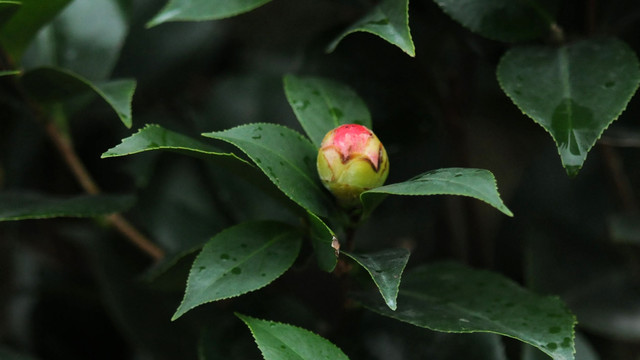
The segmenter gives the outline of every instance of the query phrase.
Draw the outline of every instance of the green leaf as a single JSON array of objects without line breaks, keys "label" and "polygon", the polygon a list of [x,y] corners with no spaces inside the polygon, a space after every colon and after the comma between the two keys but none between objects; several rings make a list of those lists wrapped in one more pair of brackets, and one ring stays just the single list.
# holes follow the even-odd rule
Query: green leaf
[{"label": "green leaf", "polygon": [[396,195],[458,195],[472,197],[485,202],[509,216],[514,215],[503,203],[498,192],[495,178],[489,170],[462,168],[444,168],[424,173],[405,182],[387,185],[366,191],[360,196],[365,206],[365,217],[387,194]]},{"label": "green leaf", "polygon": [[6,22],[10,19],[21,6],[21,1],[0,1],[0,30]]},{"label": "green leaf", "polygon": [[22,59],[22,66],[27,69],[45,66],[54,66],[66,69],[93,81],[106,80],[115,65],[128,32],[127,15],[117,0],[75,0],[66,8],[51,22],[42,28],[26,50]]},{"label": "green leaf", "polygon": [[409,17],[408,13],[409,5],[409,0],[383,0],[366,15],[342,33],[328,46],[327,51],[330,52],[334,51],[338,44],[345,36],[358,31],[371,33],[378,36],[392,44],[397,46],[406,53],[411,56],[415,56],[415,48],[411,36],[409,25]]},{"label": "green leaf", "polygon": [[378,288],[388,307],[392,310],[396,310],[397,306],[397,297],[402,273],[408,261],[410,253],[407,249],[390,249],[371,254],[353,254],[342,252],[354,260],[364,268],[371,276],[374,282]]},{"label": "green leaf", "polygon": [[214,147],[173,131],[165,129],[159,125],[153,124],[147,124],[135,134],[123,139],[121,143],[102,154],[100,158],[106,158],[131,155],[147,151],[158,150],[168,150],[183,153],[195,153],[207,156],[211,155],[215,157],[219,157],[228,159],[228,161],[244,163],[251,166],[248,162],[238,157],[232,153],[225,153]]},{"label": "green leaf", "polygon": [[290,205],[298,209],[296,205],[291,203],[283,193],[273,186],[273,183],[266,178],[259,169],[249,162],[231,153],[223,152],[219,149],[184,135],[166,129],[154,124],[148,124],[130,137],[123,139],[121,143],[102,154],[102,158],[125,156],[153,150],[165,150],[190,155],[194,155],[212,162],[216,165],[221,166],[239,176],[285,205]]},{"label": "green leaf", "polygon": [[20,192],[4,192],[0,194],[0,221],[8,221],[32,219],[38,219],[62,217],[95,217],[123,211],[131,207],[134,202],[134,198],[130,196],[100,195],[84,195],[69,197],[50,196],[41,194]]},{"label": "green leaf", "polygon": [[4,49],[13,59],[15,63],[19,63],[22,54],[32,39],[41,28],[55,17],[71,0],[21,0],[22,5],[0,30],[0,43]]},{"label": "green leaf", "polygon": [[310,331],[287,324],[253,318],[245,315],[236,314],[249,328],[265,360],[348,360],[348,357],[337,347],[329,341]]},{"label": "green leaf", "polygon": [[267,285],[284,273],[294,262],[298,254],[301,243],[301,237],[297,229],[285,224],[271,221],[258,221],[239,224],[223,231],[214,236],[204,247],[194,262],[190,272],[183,301],[171,319],[175,320],[193,308],[202,304],[236,296],[259,289]]},{"label": "green leaf", "polygon": [[334,206],[319,180],[316,168],[317,149],[305,138],[294,130],[279,125],[266,123],[258,123],[244,125],[218,132],[206,133],[203,136],[225,141],[239,148],[261,169],[278,188],[297,204],[316,215],[327,218],[331,213]]},{"label": "green leaf", "polygon": [[568,174],[572,176],[576,175],[583,164],[589,151],[603,132],[622,112],[640,84],[640,65],[634,52],[622,40],[610,39],[594,39],[581,41],[559,47],[529,46],[516,47],[505,54],[501,60],[497,70],[497,76],[503,90],[521,110],[550,133],[556,144],[563,164]]},{"label": "green leaf", "polygon": [[336,251],[332,246],[333,240],[337,240],[333,231],[320,219],[315,215],[309,212],[308,217],[310,224],[310,234],[312,245],[314,249],[319,268],[327,272],[332,272],[337,264],[337,258]]},{"label": "green leaf", "polygon": [[514,338],[536,347],[556,360],[574,360],[574,327],[576,320],[561,300],[556,297],[544,297],[531,292],[498,274],[482,270],[477,270],[453,263],[439,263],[414,269],[404,275],[398,298],[398,308],[395,312],[391,310],[375,296],[358,296],[364,305],[383,315],[421,327],[437,331],[461,333],[486,332],[495,333]]},{"label": "green leaf", "polygon": [[[600,358],[592,347],[586,339],[578,333],[577,333],[575,337],[575,349],[576,347],[575,358],[577,360],[600,360]],[[549,358],[547,355],[534,348],[530,346],[524,346],[523,351],[522,360],[548,360]]]},{"label": "green leaf", "polygon": [[153,19],[148,22],[147,26],[152,27],[166,22],[177,21],[197,21],[214,20],[226,18],[248,12],[265,4],[272,0],[170,0],[167,4]]},{"label": "green leaf", "polygon": [[465,27],[474,32],[491,39],[512,42],[534,39],[545,35],[549,32],[554,21],[553,11],[549,11],[536,0],[455,0],[434,0],[442,9],[446,13]]},{"label": "green leaf", "polygon": [[298,77],[288,74],[284,79],[284,87],[287,99],[303,128],[316,147],[320,147],[322,141],[327,132],[343,124],[359,124],[372,129],[371,116],[365,103],[351,88],[338,82],[322,78],[308,77]]},{"label": "green leaf", "polygon": [[100,96],[115,112],[123,123],[130,128],[132,124],[131,109],[131,104],[136,85],[136,81],[127,79],[117,80],[100,83],[94,83],[77,74],[63,69],[51,67],[40,67],[26,72],[21,79],[26,89],[35,97],[39,100],[44,102],[65,100],[75,96],[92,92]]},{"label": "green leaf", "polygon": [[0,71],[0,77],[6,76],[19,75],[20,73],[20,71],[16,70],[8,70],[4,71]]}]

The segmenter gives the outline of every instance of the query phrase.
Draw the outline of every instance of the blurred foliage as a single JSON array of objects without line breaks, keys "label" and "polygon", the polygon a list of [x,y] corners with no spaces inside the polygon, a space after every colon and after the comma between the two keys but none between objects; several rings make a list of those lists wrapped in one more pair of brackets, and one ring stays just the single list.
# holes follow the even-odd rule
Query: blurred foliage
[{"label": "blurred foliage", "polygon": [[[167,9],[165,0],[94,0],[54,1],[29,20],[20,15],[37,1],[24,0],[20,8],[8,1],[0,1],[0,44],[3,48],[0,75],[0,192],[33,191],[61,199],[84,193],[51,140],[25,89],[15,80],[51,66],[98,85],[109,79],[136,78],[137,85],[132,104],[133,130],[125,128],[110,104],[91,91],[63,102],[40,106],[60,128],[104,193],[136,195],[137,203],[123,215],[166,252],[165,260],[155,264],[99,218],[28,220],[0,223],[0,357],[10,359],[252,359],[261,358],[249,331],[233,312],[302,327],[330,340],[352,359],[536,359],[544,353],[512,339],[490,334],[449,334],[430,331],[378,315],[354,305],[345,293],[345,284],[370,286],[364,270],[354,268],[350,280],[317,269],[311,243],[304,241],[292,269],[260,291],[198,307],[171,323],[197,251],[219,231],[244,221],[277,220],[300,226],[300,214],[290,210],[290,199],[271,196],[251,182],[213,162],[172,153],[153,151],[125,158],[101,159],[100,155],[151,122],[208,143],[200,134],[258,122],[278,123],[303,133],[283,89],[283,74],[323,77],[349,85],[367,104],[377,134],[384,143],[392,163],[388,183],[406,180],[426,169],[469,167],[490,170],[496,177],[501,197],[516,217],[509,218],[484,203],[464,197],[389,197],[354,235],[359,252],[402,247],[411,251],[407,269],[446,258],[499,273],[541,295],[558,295],[578,318],[577,359],[635,360],[640,358],[640,261],[638,216],[640,197],[640,102],[633,96],[618,119],[603,132],[575,179],[567,176],[550,135],[518,109],[501,89],[495,74],[500,58],[514,45],[481,37],[483,30],[502,40],[503,29],[459,25],[466,18],[445,7],[449,0],[409,3],[409,22],[415,58],[377,36],[358,31],[343,38],[332,53],[325,52],[333,40],[389,1],[277,0],[233,18],[212,21],[163,23],[147,29],[146,24]],[[637,54],[640,50],[640,4],[630,0],[566,0],[557,3],[553,11],[567,41],[615,36]],[[552,46],[553,40],[542,37],[530,43]],[[24,33],[15,36],[20,21],[25,21]],[[235,148],[216,142],[224,153]]]}]

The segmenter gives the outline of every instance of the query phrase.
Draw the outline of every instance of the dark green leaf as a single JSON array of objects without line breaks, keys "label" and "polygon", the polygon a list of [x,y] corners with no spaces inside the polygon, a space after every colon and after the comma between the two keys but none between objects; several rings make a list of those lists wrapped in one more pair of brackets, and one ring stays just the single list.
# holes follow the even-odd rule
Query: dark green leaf
[{"label": "dark green leaf", "polygon": [[265,360],[348,360],[348,357],[337,347],[327,340],[307,330],[290,325],[271,321],[262,320],[239,314],[236,314],[250,329]]},{"label": "dark green leaf", "polygon": [[164,150],[191,155],[195,155],[204,159],[212,161],[217,165],[221,166],[246,180],[253,185],[286,205],[290,204],[294,206],[255,166],[232,153],[228,153],[184,135],[165,129],[158,125],[148,124],[130,137],[123,139],[120,144],[102,154],[102,158],[130,155],[153,150]]},{"label": "dark green leaf", "polygon": [[388,307],[392,310],[396,310],[397,306],[396,300],[401,279],[402,273],[408,261],[410,253],[405,249],[391,249],[371,254],[351,254],[346,252],[342,252],[350,257],[363,267],[371,276],[374,282],[378,288]]},{"label": "dark green leaf", "polygon": [[472,197],[485,202],[509,216],[513,216],[512,212],[504,205],[497,190],[496,180],[489,170],[461,168],[445,168],[427,172],[405,182],[387,185],[364,192],[361,197],[365,207],[365,215],[370,213],[386,194],[397,195],[459,195]]},{"label": "dark green leaf", "polygon": [[331,80],[311,77],[298,77],[288,74],[284,79],[284,88],[288,101],[305,131],[314,144],[319,148],[322,141],[327,132],[343,124],[360,124],[372,129],[370,113],[364,101],[348,86]]},{"label": "dark green leaf", "polygon": [[488,271],[471,269],[454,263],[440,263],[418,268],[405,273],[399,294],[397,311],[391,310],[375,296],[359,297],[366,306],[383,315],[421,327],[437,331],[462,333],[483,332],[495,333],[514,338],[536,347],[556,360],[572,360],[574,351],[574,335],[573,328],[576,322],[575,318],[558,298],[540,296],[497,274]]},{"label": "dark green leaf", "polygon": [[286,224],[270,221],[260,221],[240,224],[227,229],[214,236],[204,247],[194,262],[190,272],[184,298],[171,320],[175,320],[193,308],[202,304],[222,299],[238,296],[264,287],[284,273],[294,262],[298,254],[301,243],[301,236],[296,229]]},{"label": "dark green leaf", "polygon": [[132,206],[134,202],[134,198],[130,196],[98,195],[85,195],[70,197],[55,197],[32,193],[0,192],[0,221],[5,221],[62,217],[94,217],[123,211]]},{"label": "dark green leaf", "polygon": [[8,1],[0,1],[0,30],[7,21],[8,21],[21,6],[21,1]]},{"label": "dark green leaf", "polygon": [[[575,345],[576,349],[575,358],[577,360],[600,360],[600,358],[586,339],[577,332],[575,339]],[[549,358],[547,355],[534,348],[530,346],[525,346],[523,349],[523,353],[522,360],[548,360]]]},{"label": "dark green leaf", "polygon": [[21,57],[24,51],[32,39],[41,28],[55,17],[71,0],[21,0],[22,5],[12,17],[6,22],[5,26],[0,29],[0,42],[5,51],[13,58],[14,62],[19,63]]},{"label": "dark green leaf", "polygon": [[562,162],[569,175],[576,175],[583,164],[589,151],[606,128],[621,114],[640,83],[640,66],[634,52],[622,41],[615,39],[592,40],[578,42],[559,47],[527,46],[513,48],[503,56],[497,70],[498,79],[503,90],[521,110],[550,133],[556,143]]},{"label": "dark green leaf", "polygon": [[222,157],[229,158],[230,161],[244,163],[250,166],[249,163],[231,153],[225,153],[215,147],[205,144],[187,136],[172,131],[155,124],[148,124],[136,133],[127,138],[123,139],[121,143],[102,154],[102,158],[125,156],[153,150],[167,150],[179,152],[191,152],[201,154],[205,156]]},{"label": "dark green leaf", "polygon": [[332,272],[337,264],[337,260],[336,249],[332,248],[334,238],[337,242],[338,241],[333,231],[320,219],[312,213],[308,213],[308,216],[310,224],[310,234],[311,240],[316,256],[319,268],[327,272]]},{"label": "dark green leaf", "polygon": [[333,204],[320,183],[315,164],[317,150],[308,140],[298,133],[286,127],[274,124],[264,123],[243,125],[223,131],[202,134],[205,136],[225,141],[234,145],[248,155],[251,159],[269,178],[275,185],[293,201],[312,213],[325,218],[330,215]]},{"label": "dark green leaf", "polygon": [[41,30],[26,50],[22,59],[22,66],[27,69],[45,66],[54,66],[66,69],[93,81],[105,80],[109,75],[116,62],[128,31],[127,17],[117,0],[75,0],[50,23]]},{"label": "dark green leaf", "polygon": [[146,25],[149,27],[155,26],[165,22],[176,21],[195,21],[214,20],[226,18],[248,12],[271,1],[272,0],[170,0],[166,6]]},{"label": "dark green leaf", "polygon": [[448,15],[472,31],[488,38],[509,42],[527,40],[537,38],[545,35],[550,31],[551,25],[554,21],[552,12],[547,9],[535,0],[520,1],[508,0],[434,0]]},{"label": "dark green leaf", "polygon": [[136,85],[135,80],[117,80],[101,83],[93,83],[79,75],[63,69],[50,67],[43,67],[28,71],[23,75],[22,80],[25,87],[33,96],[42,101],[62,101],[79,95],[93,92],[100,96],[115,112],[123,123],[128,127],[132,126],[131,109],[131,104]]},{"label": "dark green leaf", "polygon": [[408,14],[409,0],[383,0],[377,5],[366,15],[338,36],[329,46],[327,50],[330,52],[334,50],[338,44],[345,36],[358,31],[372,33],[397,46],[412,57],[415,56],[415,48],[411,36],[409,25],[409,18]]}]

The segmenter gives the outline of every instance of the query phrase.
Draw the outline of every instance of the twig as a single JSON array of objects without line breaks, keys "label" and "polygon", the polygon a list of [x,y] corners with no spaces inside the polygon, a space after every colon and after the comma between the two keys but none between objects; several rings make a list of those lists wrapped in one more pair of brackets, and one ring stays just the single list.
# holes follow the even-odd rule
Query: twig
[{"label": "twig", "polygon": [[605,145],[601,147],[603,150],[605,160],[605,164],[608,168],[619,198],[625,210],[629,211],[636,212],[640,209],[636,200],[632,185],[624,171],[622,161],[616,150],[610,146]]},{"label": "twig", "polygon": [[[49,121],[45,125],[47,134],[79,183],[84,190],[89,194],[95,195],[102,192],[78,156],[74,149],[68,136],[62,134],[53,122]],[[113,214],[106,217],[107,222],[116,229],[130,241],[140,249],[157,261],[161,260],[165,256],[164,251],[152,242],[125,219],[119,214]]]},{"label": "twig", "polygon": [[[45,116],[40,106],[27,93],[17,78],[14,82],[15,88],[22,99],[30,109],[37,120],[44,124],[45,129],[48,136],[83,189],[89,194],[95,195],[101,193],[100,189],[78,156],[73,147],[70,139],[60,131],[52,121]],[[163,250],[151,241],[119,214],[113,214],[105,217],[106,221],[128,239],[132,243],[151,257],[157,261],[161,260],[165,254]],[[14,64],[10,57],[0,48],[0,66],[10,69],[15,68]]]}]

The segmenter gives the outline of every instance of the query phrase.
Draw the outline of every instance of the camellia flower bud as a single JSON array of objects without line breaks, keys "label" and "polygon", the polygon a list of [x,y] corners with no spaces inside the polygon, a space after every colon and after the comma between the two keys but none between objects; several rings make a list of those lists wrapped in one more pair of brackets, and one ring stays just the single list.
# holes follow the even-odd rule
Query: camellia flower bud
[{"label": "camellia flower bud", "polygon": [[382,185],[388,176],[389,168],[389,163],[386,151],[381,143],[374,133],[365,126],[354,124],[346,124],[333,129],[325,135],[318,153],[317,164],[318,173],[325,187],[331,191],[340,205],[346,208],[353,208],[359,206],[359,197],[362,192]]}]

